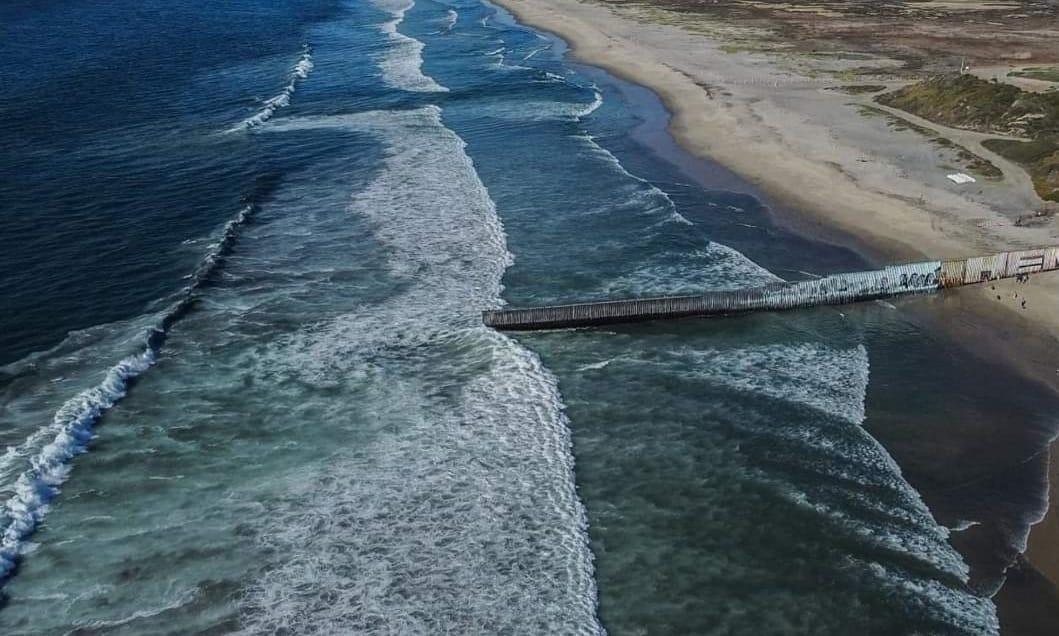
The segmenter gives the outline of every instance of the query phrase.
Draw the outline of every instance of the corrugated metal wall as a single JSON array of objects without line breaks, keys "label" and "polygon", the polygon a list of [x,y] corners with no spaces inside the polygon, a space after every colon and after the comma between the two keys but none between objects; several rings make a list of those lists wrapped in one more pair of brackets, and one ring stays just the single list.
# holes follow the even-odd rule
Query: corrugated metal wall
[{"label": "corrugated metal wall", "polygon": [[760,310],[780,310],[870,300],[903,294],[929,291],[1059,268],[1059,247],[1002,253],[963,260],[925,262],[891,266],[878,270],[830,275],[819,279],[776,284],[741,290],[707,292],[702,295],[663,297],[575,304],[535,308],[498,310],[483,312],[483,320],[486,325],[502,329],[543,329],[595,325],[618,322],[726,314]]},{"label": "corrugated metal wall", "polygon": [[949,287],[988,281],[1051,270],[1059,269],[1059,247],[1046,248],[1007,252],[961,260],[945,262],[942,267],[944,287]]}]

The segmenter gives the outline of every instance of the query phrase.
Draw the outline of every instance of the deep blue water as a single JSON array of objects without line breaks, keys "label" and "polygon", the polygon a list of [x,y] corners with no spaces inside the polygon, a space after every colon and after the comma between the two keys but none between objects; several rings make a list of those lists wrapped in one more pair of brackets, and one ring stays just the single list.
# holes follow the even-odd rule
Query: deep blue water
[{"label": "deep blue water", "polygon": [[479,311],[497,306],[741,286],[860,267],[856,254],[780,230],[758,198],[677,167],[642,142],[661,106],[647,92],[563,59],[564,45],[475,0],[349,2],[65,2],[8,4],[0,8],[1,93],[0,230],[0,444],[0,517],[4,633],[599,633],[989,633],[997,630],[996,610],[985,592],[1000,572],[989,562],[974,578],[943,527],[1003,528],[998,545],[1018,544],[1041,505],[1039,463],[990,484],[992,499],[1024,493],[1000,509],[966,483],[934,497],[927,463],[886,450],[949,434],[954,403],[971,419],[1013,411],[1032,424],[1012,444],[1014,456],[1031,457],[1048,434],[1042,397],[1028,389],[1017,403],[981,404],[980,388],[999,377],[900,308],[888,306],[505,337],[480,326]]}]

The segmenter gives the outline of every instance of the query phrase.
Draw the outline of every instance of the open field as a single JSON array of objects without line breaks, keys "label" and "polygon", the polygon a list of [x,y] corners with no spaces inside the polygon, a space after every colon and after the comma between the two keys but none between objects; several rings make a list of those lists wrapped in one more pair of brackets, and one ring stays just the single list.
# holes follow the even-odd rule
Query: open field
[{"label": "open field", "polygon": [[1005,63],[1040,66],[1059,62],[1059,47],[1054,45],[1059,32],[1055,3],[1046,1],[1015,2],[863,0],[818,0],[810,2],[787,2],[768,0],[719,0],[708,2],[689,0],[654,0],[647,2],[632,0],[603,0],[603,4],[624,7],[649,7],[696,17],[709,24],[690,25],[691,29],[719,33],[729,30],[725,45],[733,50],[790,51],[808,54],[862,54],[874,57],[883,56],[901,61],[899,73],[913,76],[958,70],[962,62],[975,66]]}]

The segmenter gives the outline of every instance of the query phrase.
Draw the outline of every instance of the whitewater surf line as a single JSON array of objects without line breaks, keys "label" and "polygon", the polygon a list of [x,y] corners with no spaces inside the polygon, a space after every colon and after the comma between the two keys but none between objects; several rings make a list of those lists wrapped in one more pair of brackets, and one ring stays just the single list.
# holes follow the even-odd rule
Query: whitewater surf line
[{"label": "whitewater surf line", "polygon": [[[371,237],[386,257],[380,275],[392,280],[392,293],[275,343],[275,366],[291,366],[303,381],[314,385],[337,378],[364,377],[356,389],[367,418],[387,423],[369,451],[339,451],[321,467],[325,479],[304,479],[304,489],[273,514],[275,525],[262,532],[262,542],[284,561],[249,587],[243,633],[254,634],[292,627],[302,633],[424,633],[468,631],[515,631],[532,622],[543,633],[601,634],[586,515],[576,490],[569,428],[557,382],[537,355],[510,338],[481,326],[475,307],[501,307],[502,276],[513,260],[497,209],[460,136],[444,124],[440,106],[426,107],[279,119],[261,128],[261,134],[343,130],[376,136],[387,149],[370,183],[353,191],[346,212],[371,229]],[[451,589],[474,590],[454,602]],[[319,603],[321,587],[329,594],[326,608]],[[334,530],[322,533],[316,519]]]},{"label": "whitewater surf line", "polygon": [[391,19],[380,25],[380,31],[387,36],[391,45],[378,61],[384,82],[392,88],[414,92],[448,92],[449,89],[422,72],[422,51],[424,44],[419,40],[400,33],[398,29],[406,14],[415,4],[414,0],[372,0],[372,4],[380,10],[390,14]]},{"label": "whitewater surf line", "polygon": [[995,254],[959,260],[922,262],[891,266],[871,271],[835,274],[807,281],[781,282],[750,288],[706,292],[700,295],[667,296],[526,308],[483,311],[482,318],[487,326],[508,330],[528,330],[591,326],[625,322],[722,315],[755,311],[773,311],[857,302],[913,293],[920,293],[1059,269],[1059,246]]},{"label": "whitewater surf line", "polygon": [[[239,230],[249,221],[256,209],[256,203],[251,200],[224,227],[218,241],[202,260],[177,298],[142,335],[142,350],[125,357],[109,369],[101,382],[66,401],[56,412],[49,426],[30,437],[54,437],[29,459],[30,467],[19,475],[13,487],[14,493],[3,505],[3,515],[8,522],[0,538],[0,588],[15,574],[24,543],[33,533],[47,514],[49,505],[59,493],[61,485],[70,474],[72,458],[85,451],[93,435],[93,428],[105,412],[125,397],[133,382],[155,363],[171,327],[192,309],[197,299],[196,294],[221,267],[234,246]],[[260,180],[258,185],[270,190],[274,180]]]},{"label": "whitewater surf line", "polygon": [[300,59],[289,72],[289,80],[280,93],[273,97],[265,100],[263,109],[237,126],[232,130],[239,130],[258,126],[269,120],[278,109],[288,106],[299,82],[308,78],[314,67],[311,47],[306,43],[303,47],[303,53]]}]

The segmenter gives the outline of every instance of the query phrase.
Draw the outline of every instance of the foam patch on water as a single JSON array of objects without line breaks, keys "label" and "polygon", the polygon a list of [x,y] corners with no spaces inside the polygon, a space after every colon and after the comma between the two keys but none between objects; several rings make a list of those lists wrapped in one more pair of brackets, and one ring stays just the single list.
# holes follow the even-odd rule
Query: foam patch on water
[{"label": "foam patch on water", "polygon": [[706,290],[720,290],[756,287],[783,280],[756,264],[739,252],[719,243],[711,242],[703,249],[684,251],[671,255],[665,263],[645,265],[630,273],[608,280],[597,293],[600,298],[641,297],[668,294],[696,294]]},{"label": "foam patch on water", "polygon": [[305,44],[302,56],[288,74],[289,80],[280,93],[275,96],[264,101],[262,109],[253,116],[243,121],[236,129],[252,128],[260,125],[272,118],[276,111],[289,105],[299,83],[308,78],[314,67],[310,47]]},{"label": "foam patch on water", "polygon": [[506,58],[508,51],[506,47],[502,46],[485,54],[488,57],[493,58],[489,68],[502,71],[527,70],[532,70],[528,67],[523,65],[513,64],[506,62]]},{"label": "foam patch on water", "polygon": [[592,88],[594,96],[593,101],[591,102],[582,109],[576,113],[576,118],[581,119],[590,115],[603,105],[603,97],[601,91],[594,84]]},{"label": "foam patch on water", "polygon": [[377,421],[378,433],[371,444],[339,450],[329,461],[291,479],[289,497],[269,513],[276,523],[261,532],[259,541],[284,559],[252,585],[242,624],[247,634],[284,628],[301,633],[507,633],[600,633],[584,510],[575,491],[569,432],[556,383],[537,356],[510,339],[481,325],[479,310],[500,305],[501,277],[511,258],[495,208],[459,137],[442,125],[440,108],[428,108],[289,120],[264,128],[275,132],[341,127],[378,136],[387,146],[383,166],[374,181],[351,197],[350,213],[370,225],[373,238],[385,246],[390,276],[399,282],[392,297],[277,340],[262,361],[272,373],[288,374],[306,385],[330,387],[351,381],[366,395],[356,406]]},{"label": "foam patch on water", "polygon": [[[681,215],[669,195],[646,180],[632,174],[628,171],[615,155],[598,143],[592,135],[586,134],[580,134],[575,137],[584,144],[587,153],[596,157],[613,166],[614,169],[627,178],[649,187],[652,194],[665,200],[668,220],[687,225],[693,225],[690,221]],[[593,112],[596,108],[592,108],[588,113]],[[598,100],[602,103],[601,95]]]},{"label": "foam patch on water", "polygon": [[776,454],[770,461],[774,471],[794,470],[800,482],[806,473],[816,475],[810,486],[798,487],[793,480],[768,476],[788,500],[828,518],[840,531],[885,551],[918,561],[930,575],[858,560],[857,567],[867,576],[877,578],[880,585],[911,596],[921,612],[951,624],[973,628],[974,633],[997,633],[998,626],[993,603],[951,583],[968,581],[968,566],[948,542],[949,531],[937,523],[920,496],[903,478],[900,468],[886,450],[860,426],[865,417],[864,404],[869,374],[868,354],[863,345],[844,349],[809,342],[718,350],[679,349],[669,353],[666,365],[737,392],[799,405],[820,413],[820,418],[808,415],[778,422],[770,418],[752,418],[736,426],[763,438]]},{"label": "foam patch on water", "polygon": [[41,422],[50,422],[72,395],[104,382],[108,369],[99,367],[99,359],[120,359],[130,352],[142,350],[142,336],[157,323],[157,316],[147,315],[134,320],[99,325],[69,333],[63,341],[48,350],[35,353],[0,368],[0,401],[3,405],[5,433],[8,445],[0,461],[0,499],[13,494],[13,485],[42,447],[54,438],[56,431],[52,426],[40,426]]},{"label": "foam patch on water", "polygon": [[179,591],[175,599],[161,606],[152,608],[139,610],[125,616],[111,620],[99,620],[88,622],[79,628],[83,630],[108,630],[126,625],[148,618],[159,616],[187,605],[194,601],[197,595],[197,589]]},{"label": "foam patch on water", "polygon": [[541,99],[517,99],[499,100],[484,102],[475,110],[477,115],[508,122],[577,121],[587,107],[586,103],[575,101],[564,101]]},{"label": "foam patch on water", "polygon": [[549,50],[551,47],[550,43],[549,45],[538,47],[532,50],[523,57],[523,61],[528,61],[540,53]]},{"label": "foam patch on water", "polygon": [[442,32],[450,32],[456,26],[459,16],[458,12],[452,9],[447,9],[446,16],[442,23]]},{"label": "foam patch on water", "polygon": [[390,14],[392,19],[382,24],[379,29],[388,37],[389,46],[378,62],[383,75],[384,82],[389,86],[396,89],[415,92],[445,92],[449,90],[438,83],[432,78],[422,72],[422,52],[424,45],[421,41],[398,32],[398,27],[403,21],[406,12],[414,6],[414,0],[372,0],[373,6]]},{"label": "foam patch on water", "polygon": [[882,591],[908,599],[909,605],[915,607],[917,611],[956,628],[961,632],[969,634],[997,635],[1001,631],[994,604],[988,599],[977,596],[968,591],[957,591],[935,580],[912,576],[907,572],[875,562],[861,563]]},{"label": "foam patch on water", "polygon": [[807,406],[854,424],[860,424],[865,417],[864,405],[869,369],[867,352],[863,346],[845,350],[835,349],[811,343],[786,345],[770,345],[732,350],[685,350],[678,355],[688,361],[691,372],[709,381],[720,383],[743,392],[766,396]]},{"label": "foam patch on water", "polygon": [[868,352],[861,344],[844,346],[805,340],[749,346],[705,348],[679,344],[642,349],[624,348],[628,353],[581,367],[577,371],[612,374],[617,378],[638,375],[658,376],[658,382],[702,386],[703,426],[721,422],[727,438],[738,440],[736,456],[744,455],[749,479],[766,484],[775,495],[821,518],[822,530],[847,554],[839,568],[841,575],[859,579],[857,587],[885,590],[910,608],[910,616],[924,617],[975,634],[997,634],[998,627],[994,604],[967,588],[968,566],[948,542],[948,530],[938,524],[918,493],[903,478],[900,468],[884,448],[862,428],[869,375]]}]

